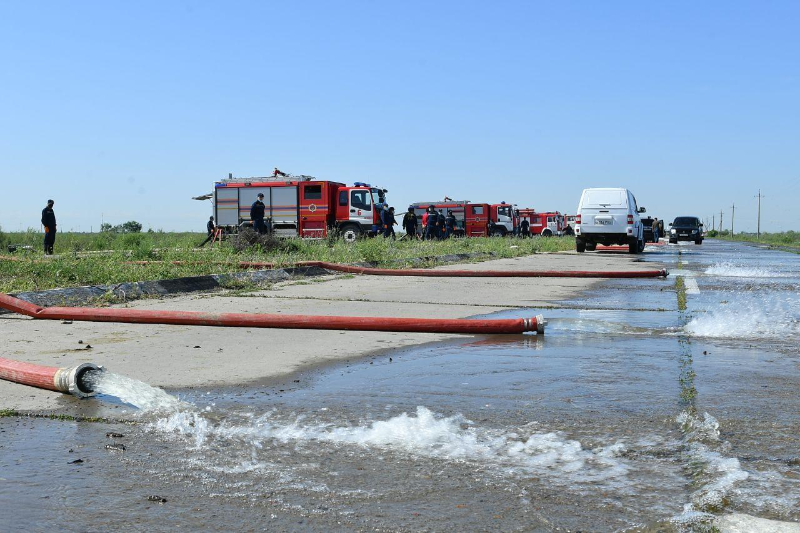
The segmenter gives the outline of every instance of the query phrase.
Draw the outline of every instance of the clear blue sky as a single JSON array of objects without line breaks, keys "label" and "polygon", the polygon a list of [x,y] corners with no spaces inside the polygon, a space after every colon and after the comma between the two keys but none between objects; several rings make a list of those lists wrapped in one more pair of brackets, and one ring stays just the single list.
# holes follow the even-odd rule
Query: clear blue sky
[{"label": "clear blue sky", "polygon": [[368,181],[389,189],[389,202],[402,211],[410,202],[449,197],[574,212],[583,187],[628,186],[651,214],[668,219],[683,213],[707,217],[724,209],[728,228],[732,203],[736,204],[736,230],[755,230],[757,189],[764,193],[762,227],[768,230],[800,229],[800,1],[700,2],[583,1],[457,2],[58,2],[5,0],[0,6],[0,195],[0,224],[6,231],[39,226],[39,215],[48,196],[54,198],[61,231],[98,229],[102,219],[115,224],[134,219],[153,229],[203,231],[211,204],[191,200],[229,172],[239,176],[265,175],[273,168],[345,182]]}]

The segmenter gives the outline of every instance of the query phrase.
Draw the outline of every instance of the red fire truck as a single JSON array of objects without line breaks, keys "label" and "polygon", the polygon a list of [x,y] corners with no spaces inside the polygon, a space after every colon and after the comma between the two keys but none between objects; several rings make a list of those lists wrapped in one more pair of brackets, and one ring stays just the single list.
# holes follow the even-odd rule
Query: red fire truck
[{"label": "red fire truck", "polygon": [[214,214],[217,225],[229,233],[237,232],[242,225],[250,225],[250,208],[259,193],[264,193],[265,217],[270,220],[273,233],[279,236],[311,238],[324,238],[334,229],[340,231],[346,240],[353,240],[363,234],[375,234],[385,200],[386,189],[377,188],[365,183],[357,182],[350,186],[337,182],[316,179],[310,176],[286,176],[241,178],[233,178],[230,174],[228,179],[216,182],[211,196],[206,195],[198,198],[213,198]]},{"label": "red fire truck", "polygon": [[515,213],[514,205],[503,202],[499,204],[472,203],[468,201],[457,201],[448,199],[444,201],[418,202],[411,205],[418,219],[417,232],[421,233],[424,229],[421,220],[424,213],[431,205],[438,212],[446,216],[448,211],[452,211],[456,219],[455,236],[466,236],[470,237],[485,236],[504,236],[508,234],[513,234],[519,220]]},{"label": "red fire truck", "polygon": [[531,235],[541,235],[546,237],[553,236],[560,236],[564,234],[566,225],[564,216],[559,212],[544,212],[540,213],[531,208],[518,209],[520,220],[527,219],[530,224],[530,231]]}]

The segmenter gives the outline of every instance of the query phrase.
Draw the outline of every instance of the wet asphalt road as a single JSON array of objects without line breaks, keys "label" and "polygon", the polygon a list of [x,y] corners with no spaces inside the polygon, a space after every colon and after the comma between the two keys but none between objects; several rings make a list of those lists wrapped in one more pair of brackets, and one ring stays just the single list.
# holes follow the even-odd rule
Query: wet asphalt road
[{"label": "wet asphalt road", "polygon": [[[416,530],[671,530],[691,527],[733,512],[792,522],[800,521],[800,425],[798,421],[800,369],[797,347],[800,340],[800,255],[708,240],[702,245],[651,247],[642,258],[667,264],[672,276],[666,280],[611,280],[556,309],[539,310],[550,320],[546,336],[492,337],[411,348],[294,377],[281,385],[243,390],[177,392],[197,407],[178,413],[144,413],[137,425],[110,425],[29,419],[0,419],[0,508],[18,508],[10,528],[53,528],[65,514],[77,530],[106,530],[124,523],[141,529]],[[110,442],[125,443],[126,451],[105,449]],[[514,310],[501,316],[529,316],[531,311]],[[126,435],[121,439],[106,438],[108,430]],[[153,494],[168,499],[164,504],[147,499]]]}]

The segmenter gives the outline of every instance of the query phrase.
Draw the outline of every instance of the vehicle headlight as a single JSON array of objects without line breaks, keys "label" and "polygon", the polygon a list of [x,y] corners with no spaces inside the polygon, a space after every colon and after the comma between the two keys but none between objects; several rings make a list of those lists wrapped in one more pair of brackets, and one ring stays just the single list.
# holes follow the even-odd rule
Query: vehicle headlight
[{"label": "vehicle headlight", "polygon": [[676,233],[676,230],[674,229],[670,229],[670,231],[672,234]]},{"label": "vehicle headlight", "polygon": [[697,233],[697,230],[692,230],[692,233],[695,234]]}]

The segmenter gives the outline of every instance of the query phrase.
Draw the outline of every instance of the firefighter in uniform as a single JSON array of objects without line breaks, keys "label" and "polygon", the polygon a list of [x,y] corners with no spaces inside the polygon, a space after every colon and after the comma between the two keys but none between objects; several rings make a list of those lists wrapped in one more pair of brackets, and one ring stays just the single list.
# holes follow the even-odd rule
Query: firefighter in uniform
[{"label": "firefighter in uniform", "polygon": [[390,207],[384,211],[384,238],[388,238],[391,234],[392,241],[396,238],[393,226],[397,224],[394,213],[395,211],[394,207]]},{"label": "firefighter in uniform", "polygon": [[520,234],[522,238],[530,237],[530,223],[528,219],[524,217],[520,223]]},{"label": "firefighter in uniform", "polygon": [[436,236],[436,231],[438,214],[432,205],[428,209],[428,215],[426,227],[426,240],[433,240]]},{"label": "firefighter in uniform", "polygon": [[416,214],[414,213],[413,206],[409,206],[408,210],[403,219],[402,226],[405,231],[407,236],[411,239],[416,239],[417,237],[416,229],[418,220]]},{"label": "firefighter in uniform", "polygon": [[56,219],[53,208],[54,202],[52,199],[48,199],[47,205],[42,211],[41,222],[44,227],[45,234],[44,237],[44,253],[47,255],[52,255],[56,234]]},{"label": "firefighter in uniform", "polygon": [[216,226],[212,215],[207,223],[207,238],[200,245],[201,248],[207,243],[212,240],[216,229]]},{"label": "firefighter in uniform", "polygon": [[452,237],[455,231],[456,219],[452,211],[453,210],[448,210],[447,216],[445,220],[446,233],[445,238],[449,238]]},{"label": "firefighter in uniform", "polygon": [[263,234],[267,232],[267,228],[264,221],[265,211],[265,205],[263,202],[264,194],[260,192],[257,196],[257,200],[251,205],[250,217],[253,222],[253,228],[258,234]]},{"label": "firefighter in uniform", "polygon": [[435,229],[436,235],[437,240],[443,240],[445,237],[445,216],[442,212],[438,212],[436,216],[436,225]]}]

